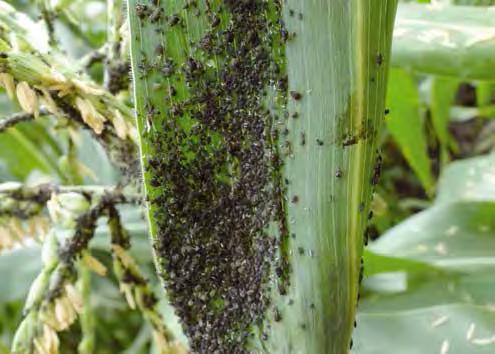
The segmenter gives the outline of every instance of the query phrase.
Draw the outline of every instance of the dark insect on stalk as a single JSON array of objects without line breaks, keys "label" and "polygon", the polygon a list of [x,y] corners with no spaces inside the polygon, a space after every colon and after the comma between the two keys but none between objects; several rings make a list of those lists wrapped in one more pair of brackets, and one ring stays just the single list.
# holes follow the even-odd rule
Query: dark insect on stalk
[{"label": "dark insect on stalk", "polygon": [[135,8],[137,16],[142,20],[146,17],[148,13],[148,9],[147,5],[141,4],[136,4]]},{"label": "dark insect on stalk", "polygon": [[355,136],[349,136],[344,140],[342,144],[344,147],[354,145],[357,143],[357,137]]},{"label": "dark insect on stalk", "polygon": [[163,55],[164,53],[164,48],[162,44],[158,44],[155,48],[155,54],[158,55]]},{"label": "dark insect on stalk", "polygon": [[378,55],[377,53],[376,60],[376,64],[380,66],[383,64],[384,59],[383,54],[379,53]]},{"label": "dark insect on stalk", "polygon": [[306,142],[306,136],[304,132],[301,132],[300,135],[300,140],[301,146],[305,146]]},{"label": "dark insect on stalk", "polygon": [[297,101],[301,100],[303,96],[302,95],[300,92],[294,91],[290,91],[290,94],[293,99]]},{"label": "dark insect on stalk", "polygon": [[221,21],[220,17],[216,16],[214,16],[212,23],[211,21],[211,26],[214,27],[216,27],[220,25]]},{"label": "dark insect on stalk", "polygon": [[382,159],[381,155],[378,155],[377,159],[374,165],[372,174],[371,181],[370,181],[372,185],[376,185],[379,183],[380,175],[381,175]]},{"label": "dark insect on stalk", "polygon": [[172,15],[169,20],[169,24],[171,27],[175,26],[180,23],[181,18],[178,15],[174,14],[176,15]]},{"label": "dark insect on stalk", "polygon": [[158,22],[161,18],[163,13],[163,9],[156,7],[153,11],[149,16],[151,23]]}]

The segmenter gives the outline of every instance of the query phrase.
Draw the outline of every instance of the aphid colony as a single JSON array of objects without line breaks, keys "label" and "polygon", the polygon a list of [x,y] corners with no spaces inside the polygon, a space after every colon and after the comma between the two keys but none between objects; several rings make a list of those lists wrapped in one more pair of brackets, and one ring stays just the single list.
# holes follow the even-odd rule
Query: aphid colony
[{"label": "aphid colony", "polygon": [[[291,181],[283,178],[281,170],[283,158],[292,154],[292,143],[288,141],[289,131],[278,123],[289,118],[299,119],[299,113],[283,111],[289,99],[298,102],[305,99],[302,92],[289,89],[285,68],[284,44],[295,37],[295,33],[288,33],[281,19],[281,0],[226,0],[217,2],[188,0],[180,11],[165,11],[160,1],[154,0],[149,4],[138,4],[134,9],[142,27],[152,26],[157,36],[165,38],[148,53],[140,51],[141,59],[137,64],[138,79],[146,81],[153,92],[161,95],[159,103],[150,98],[145,104],[146,139],[151,153],[145,166],[151,190],[149,196],[157,229],[155,248],[162,266],[170,297],[190,341],[192,351],[200,353],[243,353],[253,325],[261,324],[268,314],[276,323],[283,320],[280,310],[271,305],[268,294],[270,274],[274,269],[279,293],[286,295],[289,277],[289,235],[286,206],[301,204],[298,194],[286,199],[286,187]],[[317,138],[310,141],[303,130],[299,135],[299,146],[314,145],[320,150],[334,143]],[[188,35],[191,16],[208,23],[198,39]],[[179,54],[166,47],[171,33],[186,45]],[[344,147],[349,147],[366,138],[365,134],[344,136],[339,143]],[[380,176],[381,158],[374,167],[370,182],[374,186]],[[333,178],[342,179],[350,172],[337,167]],[[267,230],[278,224],[277,236],[269,234]],[[375,59],[379,67],[384,60],[380,53]],[[297,253],[301,256],[307,254],[302,246]],[[295,11],[289,9],[289,16],[294,17]],[[260,339],[267,339],[267,335],[261,332]],[[361,264],[359,275],[361,281],[363,272]]]},{"label": "aphid colony", "polygon": [[[288,96],[287,78],[281,71],[285,65],[283,51],[285,30],[281,20],[281,5],[279,1],[254,0],[250,1],[226,0],[215,5],[211,2],[187,1],[182,11],[167,16],[156,0],[150,5],[137,4],[135,11],[142,27],[153,25],[165,36],[172,31],[187,40],[189,48],[179,55],[167,53],[167,45],[159,45],[147,56],[142,51],[138,67],[140,80],[152,77],[166,78],[159,82],[148,82],[155,92],[163,93],[162,102],[146,101],[147,140],[152,152],[145,166],[151,188],[149,201],[155,212],[154,219],[157,225],[156,251],[162,264],[169,294],[190,340],[192,352],[209,353],[243,353],[252,325],[261,323],[269,308],[268,283],[271,268],[278,277],[278,290],[284,294],[288,278],[287,242],[288,236],[280,153],[277,146],[279,133],[273,128],[275,120],[284,113],[267,110],[268,87],[278,106],[284,106]],[[187,37],[187,16],[195,16],[207,22],[207,29],[196,42]],[[278,238],[267,233],[268,225],[279,225]],[[275,321],[282,321],[280,311],[271,309]],[[276,9],[275,18],[268,18],[269,6]],[[300,100],[303,94],[290,92],[294,100]],[[158,64],[151,55],[162,59]]]}]

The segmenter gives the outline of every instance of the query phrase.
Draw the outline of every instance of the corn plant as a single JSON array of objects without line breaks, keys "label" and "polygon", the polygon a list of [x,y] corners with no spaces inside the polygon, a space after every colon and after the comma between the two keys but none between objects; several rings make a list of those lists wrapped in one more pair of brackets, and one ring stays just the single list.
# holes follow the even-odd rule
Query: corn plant
[{"label": "corn plant", "polygon": [[193,352],[345,353],[352,344],[351,337],[362,274],[362,252],[373,187],[379,178],[381,158],[377,149],[377,137],[385,114],[384,101],[390,55],[390,45],[396,6],[396,0],[231,1],[145,1],[129,0],[128,4],[133,82],[144,179],[156,265]]},{"label": "corn plant", "polygon": [[[493,116],[491,9],[449,5],[453,3],[485,5],[494,0],[443,0],[433,6],[403,4],[397,15],[392,55],[388,47],[395,4],[373,0],[249,1],[132,1],[126,18],[122,0],[72,1],[0,1],[0,157],[0,353],[181,353],[188,352],[346,353],[349,349],[353,324],[354,353],[487,353],[495,342],[491,285],[493,237],[493,155],[450,164],[464,149],[452,128],[459,116]],[[146,224],[142,218],[142,191],[135,188],[140,144],[156,267],[169,296],[155,292]],[[384,115],[390,137],[383,133],[380,142],[385,147],[383,184],[374,192],[382,161],[376,146],[381,119]],[[455,98],[464,80],[470,80],[477,107]],[[480,134],[470,152],[483,152],[493,148],[493,136]],[[132,40],[135,101],[129,96],[129,45]],[[388,64],[395,66],[389,77],[387,109],[382,103]],[[418,182],[393,149],[392,138],[417,176]],[[397,189],[419,185],[419,180],[429,197]],[[386,230],[413,211],[426,209],[390,230]],[[430,159],[438,139],[441,166]],[[364,252],[361,245],[380,233],[385,233]],[[422,123],[432,123],[436,136],[425,135]],[[367,225],[371,192],[374,220]],[[485,119],[483,132],[493,132],[493,123]],[[136,102],[138,130],[130,107]],[[165,305],[169,297],[178,317]],[[436,179],[439,167],[443,173],[439,184]],[[103,154],[93,155],[96,146]]]}]

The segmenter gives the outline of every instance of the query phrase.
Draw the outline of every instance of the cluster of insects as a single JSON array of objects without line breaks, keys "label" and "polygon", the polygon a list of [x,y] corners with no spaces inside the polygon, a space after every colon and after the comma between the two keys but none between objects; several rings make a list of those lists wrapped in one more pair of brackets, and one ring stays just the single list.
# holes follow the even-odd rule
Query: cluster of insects
[{"label": "cluster of insects", "polygon": [[[282,22],[268,17],[268,2],[261,0],[245,1],[225,0],[217,3],[188,1],[182,11],[166,16],[158,1],[145,5],[137,5],[135,11],[142,27],[157,26],[166,39],[169,32],[188,39],[187,53],[167,53],[167,45],[159,45],[138,63],[140,77],[150,83],[163,96],[160,103],[149,99],[145,108],[149,129],[146,138],[153,152],[145,165],[151,189],[149,196],[157,226],[156,247],[172,301],[190,339],[192,351],[204,353],[225,352],[240,353],[251,332],[250,325],[261,322],[270,305],[268,294],[270,272],[274,267],[279,279],[288,279],[288,257],[274,257],[287,251],[288,230],[283,196],[285,192],[281,171],[282,161],[277,145],[278,135],[272,124],[282,112],[271,111],[266,108],[266,88],[271,86],[282,101],[287,99],[287,77],[281,72],[284,58],[272,53],[273,43],[283,46],[285,32]],[[187,37],[188,16],[194,16],[207,23],[207,29],[197,41]],[[267,230],[272,223],[279,224],[278,237],[269,234]],[[282,321],[281,312],[276,308],[271,310],[275,321]],[[279,291],[284,294],[287,284],[279,280]],[[292,91],[291,96],[299,101],[302,94]],[[281,4],[275,0],[276,10],[281,17]]]},{"label": "cluster of insects", "polygon": [[[284,199],[290,180],[284,180],[281,171],[284,158],[292,153],[293,145],[288,140],[289,130],[277,126],[277,122],[300,118],[298,112],[282,112],[267,108],[267,88],[276,93],[280,108],[292,99],[298,106],[309,92],[289,91],[283,55],[271,53],[273,47],[282,47],[296,35],[286,30],[281,19],[281,0],[269,2],[264,0],[185,1],[182,9],[174,13],[165,10],[158,0],[146,5],[138,4],[134,10],[143,27],[152,27],[164,40],[147,53],[141,53],[142,59],[137,66],[140,79],[148,81],[155,93],[161,94],[160,102],[149,98],[145,105],[145,120],[148,126],[146,139],[152,152],[145,166],[152,190],[149,195],[157,226],[156,247],[172,301],[190,341],[192,352],[242,352],[251,333],[250,325],[261,322],[268,312],[276,322],[282,321],[281,311],[270,303],[268,294],[271,269],[275,270],[279,294],[286,295],[289,275],[287,204],[297,205],[304,201],[297,194]],[[192,17],[207,24],[199,38],[193,39],[187,35]],[[309,140],[304,132],[299,132],[300,146],[315,144],[320,150],[332,143],[319,138]],[[182,52],[168,51],[166,43],[173,36],[188,44]],[[344,147],[355,145],[363,137],[348,135],[341,141]],[[376,161],[370,183],[376,185],[380,174],[381,160]],[[332,178],[343,179],[349,172],[337,167]],[[276,12],[275,19],[269,18],[268,3],[275,4]],[[278,225],[277,237],[267,231],[272,224]],[[289,16],[302,20],[302,14],[289,9]],[[376,58],[376,65],[381,66],[384,60],[380,53]],[[303,247],[296,249],[300,256],[307,255]],[[260,333],[260,339],[267,339],[267,333]],[[362,280],[363,269],[361,264],[359,276]]]}]

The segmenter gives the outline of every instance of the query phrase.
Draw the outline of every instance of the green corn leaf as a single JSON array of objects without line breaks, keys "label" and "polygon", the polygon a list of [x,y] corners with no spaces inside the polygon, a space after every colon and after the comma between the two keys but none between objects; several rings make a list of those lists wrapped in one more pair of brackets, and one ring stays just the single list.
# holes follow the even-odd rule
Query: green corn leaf
[{"label": "green corn leaf", "polygon": [[461,79],[486,80],[494,81],[495,77],[495,58],[493,54],[495,46],[495,34],[493,29],[495,25],[495,7],[484,8],[465,6],[402,4],[398,9],[393,47],[392,65],[425,73],[457,77]]},{"label": "green corn leaf", "polygon": [[30,127],[21,124],[16,127],[12,127],[3,132],[0,138],[0,161],[4,162],[9,169],[9,173],[21,180],[25,179],[35,170],[44,174],[53,176],[65,182],[66,178],[65,173],[58,168],[56,160],[60,155],[60,147],[56,145],[52,136],[47,133],[44,127],[35,123],[31,123]]},{"label": "green corn leaf", "polygon": [[456,93],[460,83],[458,79],[445,77],[435,77],[432,79],[431,96],[431,100],[430,105],[432,122],[441,147],[441,159],[443,163],[446,163],[448,158],[447,150],[449,146],[453,146],[457,151],[457,147],[454,140],[450,138],[448,128],[450,117],[450,109],[453,105]]},{"label": "green corn leaf", "polygon": [[[493,349],[493,310],[490,305],[495,301],[493,275],[495,264],[494,224],[493,215],[495,208],[495,190],[492,182],[495,175],[494,154],[451,163],[444,171],[439,183],[438,194],[433,206],[413,216],[391,229],[370,246],[373,251],[368,251],[365,258],[369,276],[363,281],[364,298],[360,305],[359,324],[356,335],[356,353],[384,353],[393,352],[417,354],[427,351],[440,352],[448,347],[448,353],[490,353]],[[412,331],[421,334],[421,343],[410,341]]]},{"label": "green corn leaf", "polygon": [[427,152],[427,144],[423,122],[423,110],[420,104],[419,96],[416,82],[413,75],[405,70],[395,68],[391,70],[387,98],[387,106],[390,111],[386,119],[388,130],[392,135],[409,164],[417,175],[423,186],[428,193],[432,193],[433,183],[433,179],[430,167],[430,161]]},{"label": "green corn leaf", "polygon": [[476,98],[477,104],[478,106],[482,106],[487,105],[491,103],[495,96],[495,86],[493,82],[478,82],[476,86]]},{"label": "green corn leaf", "polygon": [[388,313],[364,313],[357,318],[362,324],[357,331],[358,340],[355,353],[363,354],[390,353],[418,354],[427,353],[445,353],[460,354],[464,353],[477,354],[490,354],[493,350],[492,332],[495,322],[493,315],[493,311],[486,307],[476,306],[468,304],[449,304],[440,306]]},{"label": "green corn leaf", "polygon": [[493,0],[452,0],[452,3],[458,5],[462,5],[481,6],[486,6],[495,5],[495,1]]},{"label": "green corn leaf", "polygon": [[380,160],[377,154],[377,137],[383,118],[391,38],[396,6],[396,0],[232,1],[130,1],[128,2],[135,101],[152,238],[158,271],[182,324],[192,350],[203,352],[246,350],[256,352],[291,353],[345,353],[349,347],[358,297],[364,230],[367,221],[372,189],[379,176]]}]

